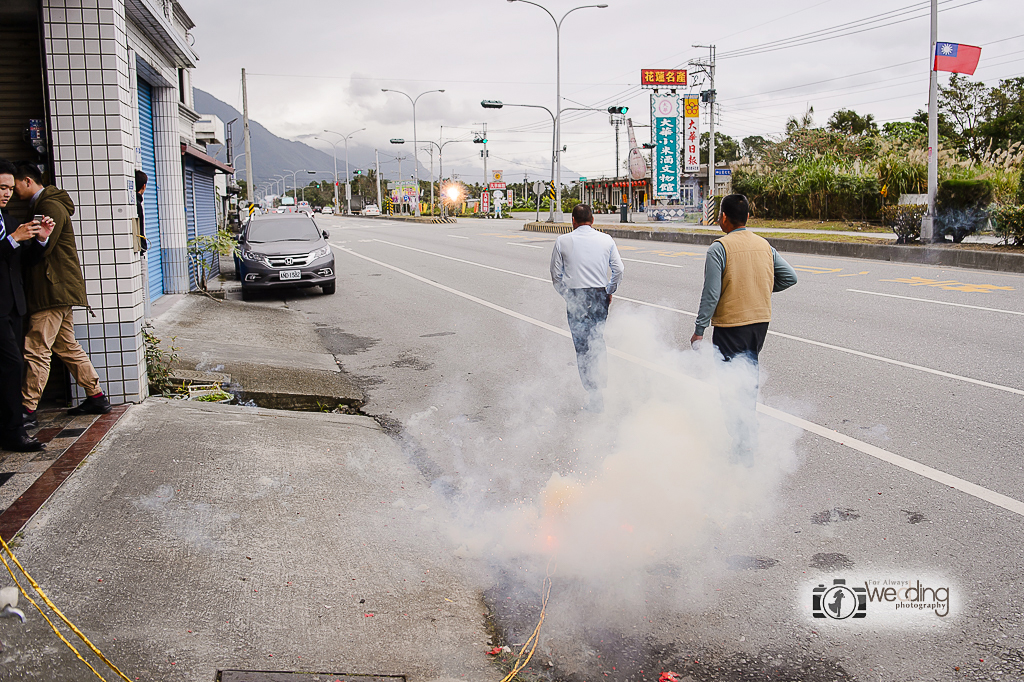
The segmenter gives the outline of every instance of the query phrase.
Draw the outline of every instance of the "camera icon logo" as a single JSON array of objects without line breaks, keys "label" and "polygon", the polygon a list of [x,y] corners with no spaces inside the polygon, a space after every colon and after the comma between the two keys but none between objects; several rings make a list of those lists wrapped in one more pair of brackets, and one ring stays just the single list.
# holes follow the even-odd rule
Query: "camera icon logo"
[{"label": "camera icon logo", "polygon": [[820,584],[813,589],[812,604],[812,614],[814,618],[828,618],[838,620],[866,617],[867,605],[867,589],[863,587],[851,587],[846,585],[846,580],[836,578],[831,586]]}]

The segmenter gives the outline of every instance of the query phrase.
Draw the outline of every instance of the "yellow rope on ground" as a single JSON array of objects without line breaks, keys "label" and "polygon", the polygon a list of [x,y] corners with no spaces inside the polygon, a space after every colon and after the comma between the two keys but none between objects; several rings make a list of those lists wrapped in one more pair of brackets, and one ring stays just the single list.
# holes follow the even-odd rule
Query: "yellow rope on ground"
[{"label": "yellow rope on ground", "polygon": [[54,632],[75,654],[95,675],[106,682],[102,676],[82,657],[80,653],[63,635],[46,615],[35,601],[28,594],[21,585],[7,561],[1,552],[0,554],[0,561],[2,561],[9,572],[16,585],[28,601],[36,608],[46,621]]},{"label": "yellow rope on ground", "polygon": [[[102,653],[55,605],[17,559],[5,541],[0,536],[0,544],[5,551],[46,605],[87,645],[92,652],[126,682],[133,682],[109,660]],[[33,604],[57,635],[94,674],[105,682],[104,678],[83,658],[79,652],[60,632],[18,581],[6,558],[0,552],[0,558],[11,575],[22,594]]]},{"label": "yellow rope on ground", "polygon": [[[517,657],[512,669],[501,682],[510,682],[521,671],[528,665],[534,653],[539,642],[539,636],[546,614],[546,608],[550,595],[552,583],[551,578],[554,572],[550,567],[550,561],[546,575],[542,584],[542,603],[539,621],[533,632],[521,649]],[[522,657],[529,646],[530,650],[524,661]]]}]

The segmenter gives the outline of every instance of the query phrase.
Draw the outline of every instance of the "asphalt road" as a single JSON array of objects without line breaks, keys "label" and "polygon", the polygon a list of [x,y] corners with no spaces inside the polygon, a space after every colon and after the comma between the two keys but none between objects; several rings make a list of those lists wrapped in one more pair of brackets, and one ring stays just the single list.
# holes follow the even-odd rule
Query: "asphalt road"
[{"label": "asphalt road", "polygon": [[[559,567],[541,650],[559,673],[641,680],[670,667],[698,679],[915,680],[1024,679],[1021,525],[1024,520],[1024,370],[1020,361],[1024,311],[1024,277],[1013,274],[784,254],[800,275],[799,285],[774,297],[771,333],[761,357],[761,461],[752,471],[734,467],[723,453],[716,382],[728,381],[707,357],[687,349],[702,284],[705,247],[618,241],[627,270],[609,316],[609,410],[599,417],[585,413],[562,301],[549,284],[547,270],[553,236],[523,232],[503,221],[465,220],[456,225],[419,225],[354,218],[317,218],[330,231],[340,279],[335,297],[312,291],[268,295],[254,305],[286,305],[307,312],[346,370],[361,378],[369,395],[366,412],[389,419],[416,463],[462,521],[451,533],[486,567],[494,585],[489,598],[510,640],[524,640],[536,621],[537,571],[549,555]],[[863,619],[812,618],[813,587],[840,580],[878,590],[888,580],[949,589],[949,616],[872,596]],[[529,544],[553,526],[548,547]],[[572,481],[560,490],[554,472]]]}]

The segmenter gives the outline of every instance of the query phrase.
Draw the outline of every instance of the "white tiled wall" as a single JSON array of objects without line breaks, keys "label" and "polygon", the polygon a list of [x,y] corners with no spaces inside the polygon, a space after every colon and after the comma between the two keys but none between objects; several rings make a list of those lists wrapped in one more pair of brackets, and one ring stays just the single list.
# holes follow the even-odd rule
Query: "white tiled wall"
[{"label": "white tiled wall", "polygon": [[[75,311],[76,334],[99,373],[103,388],[113,403],[140,401],[145,395],[145,363],[141,332],[143,316],[143,287],[140,256],[133,250],[132,219],[136,213],[131,187],[134,177],[134,124],[123,0],[42,0],[44,33],[56,185],[68,191],[76,205],[74,227],[89,300],[94,316],[86,311]],[[85,397],[76,386],[77,397]]]}]

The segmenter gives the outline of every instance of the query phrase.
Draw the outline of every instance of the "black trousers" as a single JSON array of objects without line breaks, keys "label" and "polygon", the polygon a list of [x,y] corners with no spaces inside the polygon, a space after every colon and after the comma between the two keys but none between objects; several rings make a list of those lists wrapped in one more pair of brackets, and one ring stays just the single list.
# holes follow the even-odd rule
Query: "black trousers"
[{"label": "black trousers", "polygon": [[768,322],[732,327],[713,327],[712,344],[721,352],[725,360],[728,361],[740,355],[746,355],[751,362],[757,364],[760,351],[763,347],[769,326]]},{"label": "black trousers", "polygon": [[605,288],[569,289],[566,297],[568,322],[577,356],[580,377],[585,389],[590,392],[607,386],[606,366],[606,348],[603,335],[604,326],[607,319],[610,300]]},{"label": "black trousers", "polygon": [[0,439],[7,440],[24,433],[22,414],[22,395],[21,388],[24,377],[24,369],[22,350],[22,319],[12,310],[10,315],[0,315]]}]

